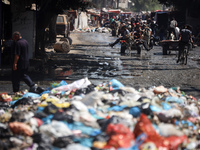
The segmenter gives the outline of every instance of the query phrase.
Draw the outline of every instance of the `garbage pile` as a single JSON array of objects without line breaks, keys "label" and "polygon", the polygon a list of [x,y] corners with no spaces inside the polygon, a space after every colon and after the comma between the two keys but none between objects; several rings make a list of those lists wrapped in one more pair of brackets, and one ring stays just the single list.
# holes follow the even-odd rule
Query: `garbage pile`
[{"label": "garbage pile", "polygon": [[0,149],[9,149],[40,150],[40,149],[71,150],[158,150],[193,149],[198,149],[200,139],[199,128],[199,101],[192,96],[186,94],[178,87],[166,88],[163,86],[137,89],[125,86],[116,79],[112,79],[108,83],[104,82],[98,85],[92,84],[86,77],[68,84],[64,81],[57,83],[53,83],[49,89],[40,90],[41,93],[24,91],[16,97],[12,97],[5,93],[0,93]]},{"label": "garbage pile", "polygon": [[80,28],[73,31],[76,32],[93,32],[106,33],[111,33],[111,29],[107,27],[95,27],[97,28],[93,27],[91,28],[89,27],[85,28]]}]

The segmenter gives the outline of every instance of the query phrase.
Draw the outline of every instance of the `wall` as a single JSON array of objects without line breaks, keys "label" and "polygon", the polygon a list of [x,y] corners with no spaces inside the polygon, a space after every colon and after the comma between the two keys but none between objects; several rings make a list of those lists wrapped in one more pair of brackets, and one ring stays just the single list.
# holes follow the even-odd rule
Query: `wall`
[{"label": "wall", "polygon": [[119,7],[122,8],[127,9],[128,7],[128,0],[119,0]]},{"label": "wall", "polygon": [[30,11],[25,11],[27,12],[23,12],[19,14],[20,13],[15,13],[15,15],[13,15],[12,26],[13,32],[15,31],[19,31],[22,35],[22,37],[28,41],[29,45],[29,57],[31,60],[34,56],[35,52],[35,37],[36,33],[35,29],[36,25],[35,18],[36,20],[35,13],[36,12]]},{"label": "wall", "polygon": [[186,13],[186,24],[190,24],[192,26],[193,30],[192,31],[194,36],[195,34],[195,38],[197,36],[200,36],[200,35],[198,35],[200,32],[200,17],[196,18],[191,17],[189,16],[187,10]]}]

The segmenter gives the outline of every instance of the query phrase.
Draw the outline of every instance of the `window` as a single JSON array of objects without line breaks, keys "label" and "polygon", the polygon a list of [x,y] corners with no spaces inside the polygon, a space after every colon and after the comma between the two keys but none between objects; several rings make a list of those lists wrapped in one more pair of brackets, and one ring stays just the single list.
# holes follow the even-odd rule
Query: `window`
[{"label": "window", "polygon": [[119,0],[119,3],[125,3],[125,0]]},{"label": "window", "polygon": [[57,22],[60,23],[64,23],[64,18],[62,16],[58,16],[57,18]]}]

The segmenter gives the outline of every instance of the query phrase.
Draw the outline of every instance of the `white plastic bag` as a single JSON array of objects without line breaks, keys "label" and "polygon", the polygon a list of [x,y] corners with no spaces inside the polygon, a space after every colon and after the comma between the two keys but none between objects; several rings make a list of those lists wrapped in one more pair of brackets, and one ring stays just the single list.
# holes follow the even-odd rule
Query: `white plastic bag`
[{"label": "white plastic bag", "polygon": [[59,91],[57,92],[62,91],[70,91],[74,89],[86,88],[87,86],[91,84],[91,82],[87,79],[89,78],[83,78],[85,79],[81,79],[73,82],[73,83],[65,85],[55,88],[52,89],[52,91]]}]

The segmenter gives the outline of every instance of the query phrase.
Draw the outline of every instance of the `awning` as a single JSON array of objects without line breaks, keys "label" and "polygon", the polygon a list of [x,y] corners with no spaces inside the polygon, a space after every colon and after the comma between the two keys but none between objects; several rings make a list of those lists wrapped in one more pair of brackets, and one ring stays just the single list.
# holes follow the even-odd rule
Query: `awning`
[{"label": "awning", "polygon": [[96,14],[98,13],[88,12],[86,13],[96,16],[101,16],[100,13]]},{"label": "awning", "polygon": [[100,11],[99,11],[95,9],[88,9],[85,11],[89,14],[96,16],[100,16]]},{"label": "awning", "polygon": [[119,14],[129,14],[130,15],[134,13],[132,12],[122,12]]},{"label": "awning", "polygon": [[155,12],[161,12],[163,10],[155,10]]},{"label": "awning", "polygon": [[122,11],[121,10],[117,10],[112,9],[108,10],[108,13],[114,13],[118,14]]}]

